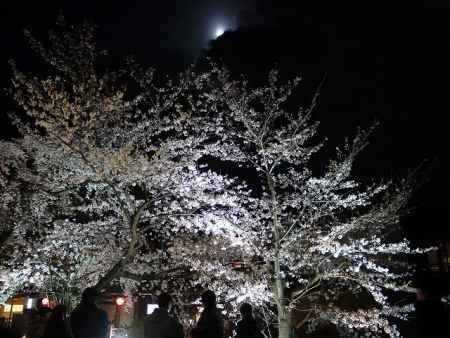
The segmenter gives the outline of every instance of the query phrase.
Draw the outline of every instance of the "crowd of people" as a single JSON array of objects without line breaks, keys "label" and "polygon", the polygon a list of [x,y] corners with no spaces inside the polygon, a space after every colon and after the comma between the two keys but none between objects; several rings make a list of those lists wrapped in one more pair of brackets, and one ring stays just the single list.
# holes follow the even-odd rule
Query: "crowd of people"
[{"label": "crowd of people", "polygon": [[[26,338],[108,338],[108,322],[107,313],[96,305],[95,301],[99,295],[94,288],[86,288],[82,294],[81,302],[72,312],[69,319],[66,306],[58,305],[52,310],[42,307],[35,318],[29,322],[26,334]],[[163,293],[158,297],[158,307],[144,320],[144,338],[224,338],[226,334],[225,320],[217,307],[215,292],[208,290],[201,295],[203,310],[195,326],[184,332],[182,325],[171,313],[172,300],[169,294]],[[264,338],[264,335],[258,326],[253,314],[252,305],[245,303],[240,306],[241,318],[235,328],[236,338]],[[22,338],[9,328],[0,324],[0,338]]]},{"label": "crowd of people", "polygon": [[[144,326],[144,338],[182,338],[186,336],[190,338],[223,338],[227,331],[225,327],[225,323],[221,313],[218,309],[216,303],[216,296],[213,291],[207,290],[201,296],[201,301],[203,306],[203,310],[200,317],[195,326],[189,329],[188,332],[183,332],[182,326],[174,317],[169,314],[172,301],[170,296],[166,294],[161,294],[158,299],[158,307],[146,320]],[[236,327],[235,332],[237,338],[263,338],[264,336],[258,325],[253,315],[252,307],[249,303],[245,303],[240,306],[241,318]]]}]

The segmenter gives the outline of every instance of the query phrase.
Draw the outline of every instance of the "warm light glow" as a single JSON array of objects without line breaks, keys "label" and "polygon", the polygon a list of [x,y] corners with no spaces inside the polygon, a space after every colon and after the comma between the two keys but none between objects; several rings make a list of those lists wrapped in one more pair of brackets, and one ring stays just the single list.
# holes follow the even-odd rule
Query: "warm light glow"
[{"label": "warm light glow", "polygon": [[198,321],[200,317],[202,312],[203,312],[204,308],[201,306],[197,307],[197,309],[198,311],[195,316],[195,320]]},{"label": "warm light glow", "polygon": [[3,312],[6,313],[22,313],[23,311],[23,305],[16,305],[18,304],[12,305],[12,309],[10,304],[5,304]]},{"label": "warm light glow", "polygon": [[218,28],[217,28],[215,32],[216,38],[224,34],[225,31],[224,28],[220,27]]},{"label": "warm light glow", "polygon": [[125,298],[123,297],[120,297],[116,298],[116,305],[120,306],[124,305],[125,301]]},{"label": "warm light glow", "polygon": [[153,312],[157,307],[158,309],[158,305],[156,304],[147,304],[147,310],[146,314],[148,315],[152,313],[153,313]]},{"label": "warm light glow", "polygon": [[47,297],[43,298],[41,302],[42,306],[47,307],[49,306],[49,299],[50,298]]}]

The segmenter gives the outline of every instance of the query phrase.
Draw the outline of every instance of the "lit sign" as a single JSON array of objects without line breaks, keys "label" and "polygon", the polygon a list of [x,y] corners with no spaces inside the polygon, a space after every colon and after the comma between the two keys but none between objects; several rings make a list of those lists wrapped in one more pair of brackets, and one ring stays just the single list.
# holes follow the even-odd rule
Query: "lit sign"
[{"label": "lit sign", "polygon": [[4,313],[23,313],[23,305],[19,305],[17,304],[13,305],[7,304],[4,307]]},{"label": "lit sign", "polygon": [[154,310],[158,308],[158,305],[156,304],[147,304],[147,310],[146,314],[148,315],[152,313],[153,313]]}]

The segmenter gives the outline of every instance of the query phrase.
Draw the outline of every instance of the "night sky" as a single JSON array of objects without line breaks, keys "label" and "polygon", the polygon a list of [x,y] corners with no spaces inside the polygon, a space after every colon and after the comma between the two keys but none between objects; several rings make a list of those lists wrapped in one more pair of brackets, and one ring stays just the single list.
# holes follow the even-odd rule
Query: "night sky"
[{"label": "night sky", "polygon": [[[221,60],[236,74],[243,73],[256,80],[276,63],[286,77],[302,74],[305,79],[305,89],[308,93],[327,75],[316,117],[323,121],[323,132],[336,142],[356,129],[357,125],[367,126],[376,119],[382,123],[373,137],[372,144],[361,157],[357,173],[370,176],[402,175],[425,159],[435,159],[431,180],[416,196],[417,209],[405,223],[410,237],[414,239],[438,239],[450,236],[447,214],[449,185],[448,172],[449,166],[447,146],[449,104],[448,99],[450,76],[448,64],[450,59],[450,6],[444,1],[426,1],[419,7],[383,5],[368,7],[360,5],[319,5],[314,8],[297,1],[258,1],[244,0],[214,1],[93,1],[17,1],[3,1],[0,5],[0,37],[2,45],[0,63],[2,88],[9,86],[10,71],[7,62],[11,58],[17,59],[19,66],[35,71],[33,55],[27,50],[22,31],[25,27],[38,36],[45,37],[45,32],[54,25],[58,11],[62,9],[69,22],[76,23],[86,17],[98,25],[98,42],[101,48],[107,49],[114,58],[120,59],[132,53],[143,64],[156,67],[163,74],[174,74],[206,54]],[[13,107],[3,93],[0,101],[5,111]],[[8,123],[3,113],[1,119],[3,136],[8,135]],[[217,29],[227,30],[224,34],[216,39]]]}]

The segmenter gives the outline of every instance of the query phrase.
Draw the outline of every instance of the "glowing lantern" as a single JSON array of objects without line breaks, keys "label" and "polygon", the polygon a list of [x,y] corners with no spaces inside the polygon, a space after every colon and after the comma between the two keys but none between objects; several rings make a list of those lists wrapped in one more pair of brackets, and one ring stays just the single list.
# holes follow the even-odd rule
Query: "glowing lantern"
[{"label": "glowing lantern", "polygon": [[242,267],[242,263],[239,261],[235,261],[232,263],[234,268],[240,268]]},{"label": "glowing lantern", "polygon": [[123,297],[119,297],[117,298],[116,299],[116,304],[117,306],[121,306],[124,305],[125,301],[125,298]]},{"label": "glowing lantern", "polygon": [[49,299],[50,298],[46,297],[42,299],[41,302],[42,306],[47,307],[49,306]]}]

